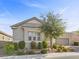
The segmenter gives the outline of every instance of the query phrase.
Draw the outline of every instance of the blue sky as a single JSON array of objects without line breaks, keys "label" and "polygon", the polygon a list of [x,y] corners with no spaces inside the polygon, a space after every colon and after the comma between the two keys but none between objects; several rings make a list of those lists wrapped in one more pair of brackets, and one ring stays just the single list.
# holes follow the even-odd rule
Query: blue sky
[{"label": "blue sky", "polygon": [[66,23],[67,27],[66,25],[66,31],[70,31],[68,32],[73,31],[74,31],[79,29],[79,6],[78,8],[79,4],[79,0],[0,0],[0,30],[1,30],[7,33],[12,34],[12,31],[10,27],[11,25],[24,20],[30,18],[34,16],[38,17],[42,14],[45,14],[49,11],[54,11],[54,13],[58,13],[62,15],[61,16],[64,20],[64,21],[68,23]]}]

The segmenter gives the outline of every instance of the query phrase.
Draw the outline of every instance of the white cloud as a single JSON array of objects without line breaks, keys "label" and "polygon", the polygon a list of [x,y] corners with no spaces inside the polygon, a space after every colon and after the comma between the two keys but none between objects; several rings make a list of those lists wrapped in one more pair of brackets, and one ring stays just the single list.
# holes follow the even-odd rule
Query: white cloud
[{"label": "white cloud", "polygon": [[29,6],[39,8],[47,8],[45,5],[33,3],[34,4],[29,4]]},{"label": "white cloud", "polygon": [[32,2],[27,0],[27,1],[22,0],[19,2],[26,6],[38,8],[47,8],[47,6],[43,4],[36,1],[34,1]]}]

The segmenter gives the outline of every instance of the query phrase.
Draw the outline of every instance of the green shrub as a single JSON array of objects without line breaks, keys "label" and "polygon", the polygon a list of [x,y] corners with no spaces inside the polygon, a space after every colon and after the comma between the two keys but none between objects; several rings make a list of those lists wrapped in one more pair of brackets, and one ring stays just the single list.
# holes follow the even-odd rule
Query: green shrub
[{"label": "green shrub", "polygon": [[48,46],[47,42],[46,41],[42,41],[42,45],[43,49],[47,48]]},{"label": "green shrub", "polygon": [[63,48],[63,52],[68,52],[70,50],[67,48]]},{"label": "green shrub", "polygon": [[38,49],[42,49],[42,43],[40,41],[38,44]]},{"label": "green shrub", "polygon": [[24,49],[25,47],[25,42],[24,41],[20,41],[18,44],[19,49]]},{"label": "green shrub", "polygon": [[64,47],[62,45],[58,45],[58,48],[63,49]]},{"label": "green shrub", "polygon": [[45,49],[41,50],[42,55],[43,54],[46,54],[47,53],[47,49]]},{"label": "green shrub", "polygon": [[56,52],[62,52],[62,49],[58,48]]},{"label": "green shrub", "polygon": [[53,49],[54,47],[53,51],[55,48],[56,52],[67,52],[72,51],[74,50],[68,47],[66,47],[62,45],[55,45],[57,44],[53,45]]},{"label": "green shrub", "polygon": [[14,43],[14,49],[17,50],[18,50],[18,43]]},{"label": "green shrub", "polygon": [[10,43],[8,43],[4,46],[4,50],[7,55],[10,55],[14,54],[14,44]]},{"label": "green shrub", "polygon": [[63,52],[73,52],[73,49],[68,47],[64,47],[63,50]]},{"label": "green shrub", "polygon": [[57,49],[58,47],[59,46],[55,44],[54,43],[52,48]]},{"label": "green shrub", "polygon": [[36,49],[37,47],[36,46],[36,42],[32,41],[31,44],[31,49]]}]

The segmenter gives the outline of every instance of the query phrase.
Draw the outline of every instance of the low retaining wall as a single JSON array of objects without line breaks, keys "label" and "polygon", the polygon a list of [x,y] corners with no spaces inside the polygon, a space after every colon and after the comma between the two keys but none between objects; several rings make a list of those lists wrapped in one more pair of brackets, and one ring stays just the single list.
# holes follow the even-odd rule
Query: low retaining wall
[{"label": "low retaining wall", "polygon": [[4,57],[0,57],[0,59],[79,59],[79,53],[71,52],[67,52],[69,53],[53,53],[45,54],[33,55],[29,55],[17,56],[10,56]]}]

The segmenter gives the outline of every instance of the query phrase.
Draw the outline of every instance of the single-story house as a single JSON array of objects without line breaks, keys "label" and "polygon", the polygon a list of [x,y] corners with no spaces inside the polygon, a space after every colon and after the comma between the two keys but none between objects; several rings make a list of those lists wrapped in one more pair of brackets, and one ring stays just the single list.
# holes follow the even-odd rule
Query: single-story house
[{"label": "single-story house", "polygon": [[39,28],[42,24],[43,21],[35,17],[31,17],[33,18],[28,19],[13,25],[11,27],[13,31],[13,41],[16,42],[23,41],[24,40],[25,41],[27,46],[29,47],[27,48],[30,48],[30,44],[33,40],[34,41],[37,43],[43,41],[45,39],[44,34],[40,32],[40,28]]},{"label": "single-story house", "polygon": [[[27,45],[29,49],[30,47],[30,43],[33,41],[38,42],[36,43],[43,41],[45,39],[44,34],[40,32],[40,28],[39,28],[42,24],[43,21],[35,17],[31,17],[33,18],[28,19],[13,25],[11,27],[13,31],[13,41],[16,42],[23,41],[23,39],[26,43],[26,47]],[[57,39],[55,40],[57,41],[53,40],[53,43],[57,42],[55,43],[59,44],[68,45],[72,45],[73,43],[72,42],[77,41],[75,40],[79,38],[75,38],[79,36],[71,35],[71,33],[65,33],[64,35]],[[73,39],[73,37],[74,37],[74,38]],[[79,40],[78,39],[78,41],[79,41]],[[49,41],[48,42],[49,44]]]},{"label": "single-story house", "polygon": [[14,41],[13,40],[12,36],[2,31],[0,31],[0,41],[8,41],[6,42],[10,41]]},{"label": "single-story house", "polygon": [[1,47],[2,47],[8,42],[12,42],[13,41],[13,37],[10,35],[2,31],[0,31],[0,53],[3,49],[1,51]]}]

